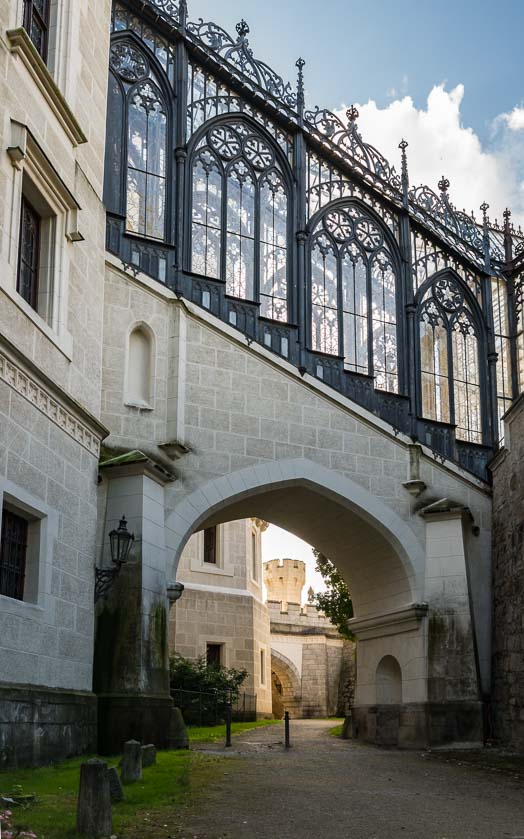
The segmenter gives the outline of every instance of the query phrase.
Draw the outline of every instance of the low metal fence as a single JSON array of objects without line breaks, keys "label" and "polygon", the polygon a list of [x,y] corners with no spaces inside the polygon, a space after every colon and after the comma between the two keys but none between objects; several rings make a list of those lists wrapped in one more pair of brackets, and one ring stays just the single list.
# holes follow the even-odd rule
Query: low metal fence
[{"label": "low metal fence", "polygon": [[227,707],[231,702],[232,714],[232,720],[238,722],[247,722],[257,720],[257,695],[242,692],[237,695],[226,691],[214,691],[210,692],[194,691],[172,688],[171,693],[176,707],[180,708],[186,725],[205,726],[221,725],[226,721]]}]

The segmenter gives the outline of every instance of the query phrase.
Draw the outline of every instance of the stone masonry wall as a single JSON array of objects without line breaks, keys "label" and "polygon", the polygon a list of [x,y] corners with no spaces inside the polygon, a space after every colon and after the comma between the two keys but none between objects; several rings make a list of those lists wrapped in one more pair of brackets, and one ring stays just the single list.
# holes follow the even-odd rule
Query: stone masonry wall
[{"label": "stone masonry wall", "polygon": [[494,495],[493,508],[493,622],[494,626],[493,645],[493,684],[492,701],[494,737],[520,750],[524,750],[524,397],[521,397],[509,414],[506,424],[506,449],[499,454],[493,466]]}]

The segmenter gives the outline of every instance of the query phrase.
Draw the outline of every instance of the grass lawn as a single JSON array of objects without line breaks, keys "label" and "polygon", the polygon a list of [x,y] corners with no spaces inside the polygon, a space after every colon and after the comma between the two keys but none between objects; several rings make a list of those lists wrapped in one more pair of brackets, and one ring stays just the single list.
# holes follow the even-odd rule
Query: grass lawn
[{"label": "grass lawn", "polygon": [[[219,756],[196,752],[158,752],[156,765],[144,770],[142,781],[125,787],[126,801],[113,806],[113,834],[130,839],[141,837],[167,837],[175,835],[172,829],[172,816],[188,804],[192,797],[201,793],[208,782],[216,778],[217,770],[227,759]],[[75,835],[76,810],[80,765],[89,758],[83,757],[49,767],[0,772],[0,794],[6,796],[15,791],[36,795],[36,801],[26,809],[17,808],[13,810],[13,825],[18,828],[32,829],[40,839],[72,839]],[[212,742],[225,740],[225,725],[209,728],[194,728],[189,730],[191,742]],[[234,723],[232,727],[233,734],[269,724],[275,721],[260,721],[256,723]],[[108,766],[117,766],[120,757],[107,759]]]},{"label": "grass lawn", "polygon": [[337,725],[329,730],[329,734],[334,737],[340,737],[342,734],[343,727],[343,723],[342,723],[338,725]]},{"label": "grass lawn", "polygon": [[[209,743],[224,740],[225,742],[226,730],[225,724],[220,726],[204,727],[193,727],[189,728],[189,733],[191,742]],[[238,723],[232,723],[232,734],[235,735],[256,728],[264,727],[277,724],[282,724],[282,720],[260,720],[256,722]]]}]

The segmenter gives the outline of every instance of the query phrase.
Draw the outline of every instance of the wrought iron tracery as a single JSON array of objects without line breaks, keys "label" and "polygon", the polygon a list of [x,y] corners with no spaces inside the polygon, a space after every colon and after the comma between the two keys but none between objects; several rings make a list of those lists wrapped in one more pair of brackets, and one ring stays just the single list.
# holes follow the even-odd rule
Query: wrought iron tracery
[{"label": "wrought iron tracery", "polygon": [[235,297],[260,301],[260,315],[285,322],[288,317],[288,279],[289,197],[286,179],[273,144],[250,124],[238,119],[222,123],[212,123],[196,147],[191,160],[192,226],[191,269],[196,273],[225,280],[227,293]]},{"label": "wrought iron tracery", "polygon": [[321,109],[317,106],[314,111],[306,111],[304,118],[316,136],[328,141],[350,159],[351,163],[363,174],[369,173],[373,183],[381,182],[387,193],[399,201],[401,189],[401,180],[395,169],[377,149],[369,144],[364,142],[357,128],[358,110],[353,106],[347,110],[346,115],[349,123],[345,126],[337,115],[326,109]]},{"label": "wrought iron tracery", "polygon": [[316,225],[312,236],[311,257],[312,349],[318,351],[343,357],[346,370],[374,377],[376,389],[398,392],[397,322],[398,296],[395,262],[383,231],[377,222],[358,206],[351,204],[327,211]]},{"label": "wrought iron tracery", "polygon": [[246,79],[291,109],[297,109],[297,95],[293,90],[290,83],[286,83],[273,69],[263,62],[255,58],[247,37],[250,31],[249,27],[244,19],[236,25],[237,37],[236,41],[221,27],[212,22],[206,22],[201,18],[196,22],[189,22],[187,26],[187,32],[205,45],[229,64],[232,70],[239,73]]},{"label": "wrought iron tracery", "polygon": [[421,394],[420,407],[422,417],[456,426],[457,439],[480,444],[483,438],[482,414],[481,337],[477,323],[466,297],[465,290],[451,273],[440,273],[419,295],[418,314]]}]

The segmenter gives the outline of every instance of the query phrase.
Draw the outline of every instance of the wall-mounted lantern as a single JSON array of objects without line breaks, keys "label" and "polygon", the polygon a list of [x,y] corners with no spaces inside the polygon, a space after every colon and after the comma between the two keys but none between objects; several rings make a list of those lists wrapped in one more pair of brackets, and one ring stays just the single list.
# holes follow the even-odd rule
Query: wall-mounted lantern
[{"label": "wall-mounted lantern", "polygon": [[132,543],[135,537],[128,531],[126,519],[124,515],[120,521],[118,529],[111,531],[109,535],[111,557],[114,567],[109,569],[95,569],[95,603],[104,596],[113,584],[120,571],[122,566],[127,562]]}]

